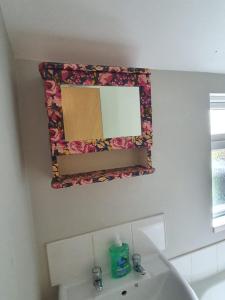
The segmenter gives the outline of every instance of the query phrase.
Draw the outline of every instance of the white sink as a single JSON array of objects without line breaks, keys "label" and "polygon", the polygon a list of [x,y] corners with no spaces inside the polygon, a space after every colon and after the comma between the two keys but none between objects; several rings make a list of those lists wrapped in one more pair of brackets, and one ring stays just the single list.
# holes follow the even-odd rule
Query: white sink
[{"label": "white sink", "polygon": [[143,259],[143,265],[147,272],[146,275],[140,275],[134,272],[132,272],[124,278],[118,279],[111,279],[108,275],[103,276],[103,280],[104,290],[97,293],[91,282],[79,284],[72,284],[60,286],[59,300],[117,300],[121,299],[134,300],[197,300],[197,297],[187,282],[183,280],[174,268],[161,254],[157,253],[158,254],[153,254],[148,257]]}]

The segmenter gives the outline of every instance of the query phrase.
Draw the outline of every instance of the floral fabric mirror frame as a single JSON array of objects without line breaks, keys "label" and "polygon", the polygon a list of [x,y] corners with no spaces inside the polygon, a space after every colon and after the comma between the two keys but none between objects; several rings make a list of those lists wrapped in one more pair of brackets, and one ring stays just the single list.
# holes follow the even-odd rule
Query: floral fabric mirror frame
[{"label": "floral fabric mirror frame", "polygon": [[[44,62],[39,65],[40,73],[44,81],[45,93],[45,102],[47,110],[51,152],[53,178],[52,179],[52,188],[62,188],[78,184],[82,185],[88,183],[107,181],[115,179],[154,173],[151,161],[152,133],[151,89],[150,80],[150,70],[141,68],[131,68],[87,65]],[[140,106],[142,134],[139,136],[133,136],[92,140],[78,141],[66,141],[64,133],[63,116],[61,93],[61,84],[92,86],[116,86],[139,87],[140,93]],[[60,175],[57,157],[61,155],[82,154],[94,152],[134,149],[142,149],[146,148],[147,158],[147,166],[136,166],[106,170],[95,171],[84,173],[69,175]]]}]

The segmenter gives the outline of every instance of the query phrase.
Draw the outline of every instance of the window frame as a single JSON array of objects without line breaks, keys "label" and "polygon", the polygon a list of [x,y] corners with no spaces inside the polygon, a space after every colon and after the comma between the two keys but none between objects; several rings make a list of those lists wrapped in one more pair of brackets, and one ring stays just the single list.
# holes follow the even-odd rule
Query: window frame
[{"label": "window frame", "polygon": [[[222,230],[225,230],[225,204],[213,205],[213,201],[212,204],[212,219],[213,217],[212,224],[215,232],[218,232]],[[210,94],[210,112],[211,110],[212,109],[220,109],[225,111],[225,94],[220,93],[222,94]],[[225,133],[223,134],[211,134],[211,130],[210,129],[211,143],[211,154],[213,150],[216,150],[225,149]],[[211,175],[212,177],[212,172]]]}]

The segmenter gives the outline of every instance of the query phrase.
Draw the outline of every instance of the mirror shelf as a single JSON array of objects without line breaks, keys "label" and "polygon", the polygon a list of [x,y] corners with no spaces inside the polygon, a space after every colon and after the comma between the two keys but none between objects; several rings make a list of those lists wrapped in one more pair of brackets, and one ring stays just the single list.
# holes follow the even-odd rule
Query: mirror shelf
[{"label": "mirror shelf", "polygon": [[[151,161],[152,135],[151,97],[150,74],[149,69],[83,65],[45,62],[39,65],[39,71],[44,81],[45,93],[45,101],[47,110],[52,164],[52,188],[61,188],[74,185],[107,181],[115,179],[150,174],[154,172]],[[62,174],[59,163],[61,158],[65,156],[71,156],[77,159],[78,155],[85,154],[85,157],[92,153],[101,154],[106,151],[113,153],[116,151],[134,151],[132,155],[138,158],[142,149],[145,149],[145,164],[140,164],[135,160],[128,162],[124,155],[118,155],[118,160],[113,168],[109,168],[107,163],[105,168],[88,171],[88,165],[82,173],[74,162],[74,173],[66,174]],[[132,90],[136,98],[131,95],[125,103],[126,91],[130,92]],[[65,91],[74,94],[72,99],[65,98]],[[118,120],[112,118],[116,115],[118,110],[122,111]],[[114,124],[118,123],[121,121],[121,126],[116,132]],[[114,97],[110,104],[106,96],[111,95]],[[133,131],[131,129],[133,124],[128,122],[135,119],[135,125]],[[91,126],[87,127],[84,120],[90,120]],[[73,93],[83,92],[79,97]],[[119,94],[122,97],[114,101]],[[79,115],[81,111],[85,112],[85,115]],[[131,111],[131,103],[135,103]],[[103,165],[99,159],[99,166]],[[111,125],[108,121],[111,116]],[[92,99],[90,102],[90,94],[92,94]],[[84,105],[88,99],[88,104]],[[109,156],[109,161],[113,158]],[[133,97],[134,101],[130,102]],[[96,125],[98,119],[99,124]],[[127,163],[127,167],[123,165]]]},{"label": "mirror shelf", "polygon": [[104,170],[94,171],[85,173],[81,173],[69,175],[65,175],[54,177],[53,178],[52,183],[52,187],[58,189],[68,187],[75,185],[83,185],[87,184],[104,182],[113,180],[118,179],[124,179],[126,178],[138,176],[151,174],[154,172],[154,168],[149,168],[139,165],[135,166],[134,166],[122,168],[116,168]]}]

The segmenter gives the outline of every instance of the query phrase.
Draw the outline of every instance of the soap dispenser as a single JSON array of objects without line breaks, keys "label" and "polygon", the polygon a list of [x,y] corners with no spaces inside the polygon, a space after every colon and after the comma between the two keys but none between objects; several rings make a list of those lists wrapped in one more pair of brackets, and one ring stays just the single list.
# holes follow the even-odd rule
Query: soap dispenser
[{"label": "soap dispenser", "polygon": [[114,243],[109,249],[110,256],[111,260],[111,269],[112,277],[115,278],[119,278],[124,276],[130,272],[131,271],[131,267],[129,259],[129,247],[127,243],[122,243],[121,239],[120,239],[119,235],[117,235]]}]

